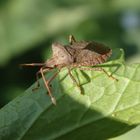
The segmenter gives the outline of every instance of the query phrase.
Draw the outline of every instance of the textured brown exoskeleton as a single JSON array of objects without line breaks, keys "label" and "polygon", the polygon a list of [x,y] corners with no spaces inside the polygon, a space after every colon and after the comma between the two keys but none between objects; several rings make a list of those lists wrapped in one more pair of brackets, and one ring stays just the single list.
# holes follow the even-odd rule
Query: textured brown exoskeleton
[{"label": "textured brown exoskeleton", "polygon": [[[108,75],[110,77],[116,80],[113,76],[108,74],[102,67],[95,68],[87,67],[80,67],[83,66],[94,66],[98,64],[104,63],[111,55],[112,54],[112,50],[104,45],[103,44],[91,41],[92,42],[80,41],[76,41],[74,37],[71,34],[69,37],[69,45],[63,45],[59,43],[53,43],[52,46],[52,51],[53,53],[52,58],[48,59],[45,63],[39,63],[23,64],[20,65],[24,66],[39,66],[41,67],[39,71],[36,73],[37,81],[37,87],[34,89],[38,89],[39,87],[39,75],[41,74],[42,77],[45,85],[48,91],[48,95],[50,96],[53,104],[56,104],[56,101],[52,94],[51,90],[50,89],[50,84],[53,79],[57,76],[61,69],[61,68],[66,67],[68,68],[68,73],[73,81],[77,86],[80,90],[80,92],[82,92],[81,88],[79,84],[75,79],[72,74],[71,71],[73,68],[78,68],[81,70],[98,70],[102,71]],[[44,73],[48,72],[54,69],[55,68],[57,68],[59,70],[48,80],[45,78]]]}]

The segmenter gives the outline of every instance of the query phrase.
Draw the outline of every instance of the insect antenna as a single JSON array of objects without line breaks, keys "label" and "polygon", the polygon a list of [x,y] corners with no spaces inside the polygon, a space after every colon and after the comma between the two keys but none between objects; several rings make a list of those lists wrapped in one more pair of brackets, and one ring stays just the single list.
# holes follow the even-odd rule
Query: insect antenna
[{"label": "insect antenna", "polygon": [[20,64],[20,67],[26,66],[30,66],[33,67],[37,66],[41,67],[44,66],[44,63],[31,63],[27,64]]}]

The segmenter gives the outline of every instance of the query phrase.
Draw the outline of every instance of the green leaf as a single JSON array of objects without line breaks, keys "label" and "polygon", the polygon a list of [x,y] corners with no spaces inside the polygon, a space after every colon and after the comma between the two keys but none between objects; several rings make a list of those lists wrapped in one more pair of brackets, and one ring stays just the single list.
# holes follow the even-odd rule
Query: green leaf
[{"label": "green leaf", "polygon": [[79,6],[74,9],[70,10],[67,9],[69,8],[63,9],[59,7],[61,6],[57,4],[57,2],[51,0],[45,1],[47,0],[20,0],[16,1],[14,0],[9,1],[11,2],[7,2],[2,5],[2,8],[0,12],[0,50],[1,48],[0,55],[0,66],[5,64],[12,57],[17,56],[17,54],[20,54],[29,49],[36,46],[39,43],[46,39],[52,37],[52,36],[61,32],[69,29],[77,25],[82,21],[86,19],[89,12],[87,7],[83,7]]},{"label": "green leaf", "polygon": [[[126,65],[122,62],[123,54],[117,59],[110,61],[102,66],[108,73],[113,73],[113,76],[119,80],[118,82],[110,78],[104,73],[100,71],[81,71],[75,68],[72,73],[76,79],[80,82],[84,91],[84,95],[81,95],[78,88],[73,84],[71,78],[67,74],[67,69],[65,68],[60,72],[58,77],[52,83],[52,87],[53,95],[56,97],[57,103],[56,107],[52,104],[43,83],[40,78],[41,87],[37,90],[33,92],[32,90],[35,86],[35,84],[33,85],[24,93],[16,98],[0,110],[0,139],[5,140],[9,139],[12,140],[38,140],[42,139],[47,140],[76,140],[78,139],[83,140],[87,139],[88,140],[99,140],[106,139],[120,135],[136,127],[140,122],[140,85],[140,64]],[[53,72],[48,74],[47,78],[52,76]]]}]

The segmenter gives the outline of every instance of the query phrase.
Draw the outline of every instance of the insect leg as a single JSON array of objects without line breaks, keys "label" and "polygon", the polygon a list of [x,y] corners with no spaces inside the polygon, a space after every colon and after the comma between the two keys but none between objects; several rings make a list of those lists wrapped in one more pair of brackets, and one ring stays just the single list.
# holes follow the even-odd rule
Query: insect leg
[{"label": "insect leg", "polygon": [[[27,64],[20,64],[21,68],[23,66],[32,66],[30,67],[39,66],[44,66],[44,63],[29,63]],[[33,91],[39,88],[40,84],[39,83],[39,77],[40,71],[39,71],[36,73],[37,85],[33,90],[32,88]]]},{"label": "insect leg", "polygon": [[101,69],[106,75],[114,80],[118,81],[118,79],[116,79],[116,78],[111,75],[113,74],[108,74],[107,71],[105,71],[102,67]]},{"label": "insect leg", "polygon": [[75,41],[76,43],[76,40],[73,35],[69,35],[69,43],[72,45]]},{"label": "insect leg", "polygon": [[76,85],[79,89],[81,94],[82,94],[82,90],[81,87],[74,77],[71,72],[71,68],[68,68],[68,73],[70,76],[72,80]]},{"label": "insect leg", "polygon": [[54,80],[55,78],[58,74],[60,71],[61,70],[59,70],[47,81],[49,85],[52,80],[53,82],[53,78]]},{"label": "insect leg", "polygon": [[32,89],[33,91],[38,89],[40,87],[39,78],[40,71],[39,70],[36,74],[36,78],[37,82],[36,80],[37,84],[36,87]]},{"label": "insect leg", "polygon": [[102,68],[101,67],[89,68],[83,68],[77,67],[81,70],[89,70],[102,71],[109,77],[110,77],[114,80],[118,81],[118,79],[116,79],[116,78],[111,75],[113,74],[108,74],[107,71],[106,71]]},{"label": "insect leg", "polygon": [[[36,80],[37,84],[35,88],[34,87],[33,91],[38,89],[40,87],[39,78],[39,74],[42,72],[38,71],[36,74]],[[45,73],[46,72],[51,71],[51,69],[46,68],[48,69],[43,68],[43,72]]]},{"label": "insect leg", "polygon": [[[48,84],[48,86],[51,82],[52,80],[53,82],[53,78],[54,80],[56,76],[57,76],[61,69],[57,69],[59,70],[48,80],[46,80]],[[43,73],[45,73],[52,70],[54,69],[43,68]]]},{"label": "insect leg", "polygon": [[100,71],[102,70],[98,67],[94,68],[87,67],[81,68],[83,67],[76,67],[80,70],[86,70],[93,71],[91,70]]},{"label": "insect leg", "polygon": [[40,70],[41,74],[42,77],[46,88],[47,88],[48,94],[51,98],[53,104],[56,105],[56,100],[55,99],[52,95],[49,85],[47,80],[45,79],[44,72],[48,71],[50,70],[45,68],[45,70],[44,71],[42,67]]}]

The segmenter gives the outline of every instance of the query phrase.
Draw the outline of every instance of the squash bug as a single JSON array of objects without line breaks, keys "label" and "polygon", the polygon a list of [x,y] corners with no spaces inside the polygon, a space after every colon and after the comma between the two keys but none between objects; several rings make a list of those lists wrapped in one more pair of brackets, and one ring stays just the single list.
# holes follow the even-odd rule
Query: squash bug
[{"label": "squash bug", "polygon": [[[97,64],[101,64],[107,61],[107,59],[111,56],[112,52],[112,50],[104,45],[105,44],[98,43],[94,41],[76,41],[74,37],[75,36],[70,35],[69,38],[69,43],[68,45],[64,45],[60,43],[53,43],[52,46],[52,57],[49,59],[44,63],[35,63],[25,64],[21,64],[21,66],[39,66],[40,68],[38,72],[36,74],[37,81],[37,85],[35,89],[38,89],[40,85],[39,82],[39,75],[41,75],[44,82],[46,88],[51,99],[52,103],[56,105],[56,102],[55,97],[53,97],[50,87],[50,84],[52,81],[58,74],[63,67],[65,67],[68,69],[68,73],[74,83],[76,84],[82,94],[82,92],[81,87],[72,74],[71,70],[74,68],[78,68],[81,70],[96,70],[103,71],[107,76],[116,80],[118,80],[111,75],[113,74],[109,75],[102,67],[81,67],[84,66],[96,66]],[[49,79],[48,80],[46,79],[44,74],[56,68],[57,68],[58,70],[59,71],[55,72],[53,76]]]}]

